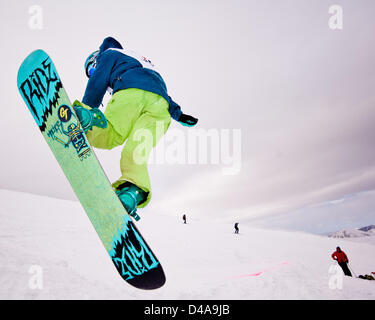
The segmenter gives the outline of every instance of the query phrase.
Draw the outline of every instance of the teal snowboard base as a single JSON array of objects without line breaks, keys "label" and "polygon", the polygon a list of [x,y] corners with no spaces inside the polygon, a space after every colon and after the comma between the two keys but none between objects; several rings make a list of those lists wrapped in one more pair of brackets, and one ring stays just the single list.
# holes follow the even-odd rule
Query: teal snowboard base
[{"label": "teal snowboard base", "polygon": [[155,289],[164,285],[166,279],[160,263],[136,227],[115,193],[89,143],[82,127],[72,107],[53,63],[49,56],[42,50],[35,50],[23,62],[18,71],[17,84],[19,91],[41,132],[76,194],[103,244],[122,278],[135,287],[142,289]]}]

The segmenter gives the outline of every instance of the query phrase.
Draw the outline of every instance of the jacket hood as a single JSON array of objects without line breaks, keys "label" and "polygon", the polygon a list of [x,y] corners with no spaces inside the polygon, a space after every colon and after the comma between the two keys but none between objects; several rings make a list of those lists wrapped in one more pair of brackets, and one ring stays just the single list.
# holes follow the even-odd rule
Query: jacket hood
[{"label": "jacket hood", "polygon": [[119,42],[115,39],[112,37],[109,37],[105,38],[99,49],[99,53],[101,53],[110,48],[112,48],[123,49],[123,48]]}]

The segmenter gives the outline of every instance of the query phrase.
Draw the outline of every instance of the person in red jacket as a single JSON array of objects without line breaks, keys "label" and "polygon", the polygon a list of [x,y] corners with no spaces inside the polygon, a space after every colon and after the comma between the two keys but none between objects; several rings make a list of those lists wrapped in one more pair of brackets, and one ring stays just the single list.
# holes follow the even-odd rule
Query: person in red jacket
[{"label": "person in red jacket", "polygon": [[340,247],[337,247],[335,252],[332,254],[332,258],[337,261],[346,276],[352,276],[347,264],[349,263],[347,256],[344,251],[342,251]]}]

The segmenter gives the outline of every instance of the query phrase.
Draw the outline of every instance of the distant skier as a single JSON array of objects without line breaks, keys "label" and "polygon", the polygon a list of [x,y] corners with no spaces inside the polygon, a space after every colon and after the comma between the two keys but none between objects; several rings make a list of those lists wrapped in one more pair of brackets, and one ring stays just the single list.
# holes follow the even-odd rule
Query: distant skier
[{"label": "distant skier", "polygon": [[184,224],[186,224],[186,215],[184,213],[183,218]]},{"label": "distant skier", "polygon": [[234,225],[235,230],[235,234],[238,234],[239,233],[239,229],[238,224],[240,223],[236,222]]},{"label": "distant skier", "polygon": [[[180,106],[174,102],[167,92],[166,84],[159,73],[154,70],[154,65],[143,56],[122,47],[118,41],[111,37],[106,37],[98,50],[94,52],[85,60],[85,72],[89,79],[82,102],[74,101],[74,108],[92,146],[102,149],[110,149],[124,144],[120,161],[121,177],[113,185],[119,198],[130,215],[139,220],[136,210],[146,206],[151,198],[151,187],[147,165],[148,158],[152,149],[166,132],[171,122],[171,117],[183,125],[190,127],[196,125],[198,119],[182,113]],[[104,115],[97,109],[101,104],[106,91],[113,95],[107,105]],[[98,125],[104,116],[107,121],[106,127]]]},{"label": "distant skier", "polygon": [[335,252],[332,254],[332,258],[337,261],[346,276],[352,276],[352,275],[348,267],[349,260],[347,257],[347,256],[344,251],[342,251],[340,247],[337,247]]}]

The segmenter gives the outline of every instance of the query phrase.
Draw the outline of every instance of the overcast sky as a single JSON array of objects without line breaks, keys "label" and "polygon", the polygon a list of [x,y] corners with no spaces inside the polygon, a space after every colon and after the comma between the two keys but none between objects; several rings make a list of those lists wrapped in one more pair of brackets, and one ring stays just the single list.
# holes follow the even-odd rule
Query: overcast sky
[{"label": "overcast sky", "polygon": [[[341,1],[301,0],[155,1],[20,1],[0,0],[1,44],[1,86],[3,111],[0,120],[1,129],[0,188],[30,192],[68,199],[75,199],[73,192],[19,95],[16,84],[17,71],[22,61],[31,51],[41,48],[51,55],[71,100],[81,99],[87,82],[83,69],[83,63],[89,53],[97,49],[106,36],[113,36],[126,47],[138,51],[152,60],[167,83],[169,93],[185,112],[199,118],[198,129],[225,135],[228,131],[233,158],[240,159],[240,170],[229,176],[221,169],[231,167],[221,159],[219,163],[195,164],[151,164],[150,169],[154,197],[144,214],[152,214],[153,209],[178,216],[184,212],[197,218],[201,215],[250,222],[254,219],[267,218],[267,225],[277,224],[277,219],[268,219],[282,213],[285,219],[295,211],[307,226],[332,214],[339,217],[330,223],[335,231],[341,227],[340,211],[352,217],[351,227],[367,223],[374,203],[375,193],[366,192],[375,189],[375,150],[374,145],[375,89],[375,2],[371,0]],[[119,177],[119,160],[121,148],[110,151],[98,151],[98,155],[111,181]],[[174,122],[161,143],[168,148],[178,137],[187,139],[190,130]],[[333,30],[329,27],[331,5],[340,5],[343,10],[343,29]],[[339,210],[315,209],[357,194],[356,203]],[[42,29],[35,29],[34,11],[29,11],[34,4],[42,9]],[[289,218],[282,226],[301,229],[299,219]],[[235,148],[234,129],[241,134],[241,152]]]}]

